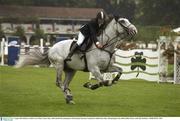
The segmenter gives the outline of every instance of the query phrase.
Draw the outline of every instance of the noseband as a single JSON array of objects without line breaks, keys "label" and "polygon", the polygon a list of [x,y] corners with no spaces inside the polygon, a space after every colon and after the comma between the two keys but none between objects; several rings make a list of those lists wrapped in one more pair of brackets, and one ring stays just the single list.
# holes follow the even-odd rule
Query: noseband
[{"label": "noseband", "polygon": [[129,32],[129,28],[132,24],[130,22],[130,24],[126,26],[122,23],[120,21],[116,22],[119,23],[121,25],[128,35],[131,34]]},{"label": "noseband", "polygon": [[[116,24],[116,33],[117,33],[116,36],[109,40],[103,45],[102,49],[105,50],[105,48],[109,47],[110,46],[117,42],[117,41],[114,41],[114,39],[118,38],[119,37],[123,34],[127,33],[128,36],[130,33],[129,33],[129,26],[131,26],[132,24],[130,24],[127,26],[124,25],[121,22],[118,21],[118,22],[116,21],[115,25]],[[125,33],[124,32],[123,33],[121,33],[118,31],[118,24],[120,24],[126,32]],[[119,40],[126,39],[127,38],[127,36],[125,36],[123,37],[118,40],[119,41]],[[108,35],[106,35],[108,38],[111,38]],[[103,32],[104,32],[104,31]],[[102,33],[103,34],[103,33]],[[130,38],[131,39],[131,38]],[[114,41],[114,42],[113,41]]]}]

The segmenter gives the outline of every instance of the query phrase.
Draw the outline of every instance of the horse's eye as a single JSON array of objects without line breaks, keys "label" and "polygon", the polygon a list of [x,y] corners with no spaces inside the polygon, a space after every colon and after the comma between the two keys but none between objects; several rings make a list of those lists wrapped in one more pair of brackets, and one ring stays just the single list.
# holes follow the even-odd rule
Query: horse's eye
[{"label": "horse's eye", "polygon": [[123,24],[125,23],[125,20],[120,20],[119,22]]}]

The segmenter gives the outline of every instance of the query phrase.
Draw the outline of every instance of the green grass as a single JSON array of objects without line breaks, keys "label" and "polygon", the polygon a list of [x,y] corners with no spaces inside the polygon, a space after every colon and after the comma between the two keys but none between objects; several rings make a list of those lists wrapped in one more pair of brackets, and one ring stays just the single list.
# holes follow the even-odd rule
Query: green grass
[{"label": "green grass", "polygon": [[155,82],[148,82],[141,80],[120,81],[119,83],[113,86],[109,87],[104,87],[94,91],[86,89],[81,85],[88,81],[88,73],[78,72],[75,77],[70,86],[71,89],[74,96],[75,105],[68,105],[66,104],[62,93],[59,88],[55,86],[55,70],[52,68],[36,68],[30,67],[19,69],[15,69],[11,67],[0,67],[0,116],[47,116],[49,117],[60,116],[109,116],[107,117],[115,116],[121,117],[122,116],[180,116],[180,85],[176,85],[167,83],[163,83],[159,84]]}]

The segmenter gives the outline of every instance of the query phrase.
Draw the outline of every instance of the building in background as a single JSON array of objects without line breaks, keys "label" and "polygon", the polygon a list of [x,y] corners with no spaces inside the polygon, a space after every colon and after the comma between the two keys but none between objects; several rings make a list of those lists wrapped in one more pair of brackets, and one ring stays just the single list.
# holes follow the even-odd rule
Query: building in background
[{"label": "building in background", "polygon": [[54,43],[51,41],[56,41],[53,38],[60,36],[61,37],[71,37],[75,36],[78,32],[80,27],[91,19],[94,18],[99,11],[102,11],[102,9],[94,8],[74,8],[54,7],[44,7],[24,6],[18,6],[0,5],[0,25],[5,37],[13,35],[17,28],[19,27],[23,28],[24,32],[24,37],[22,41],[26,44],[28,45],[34,43],[31,41],[35,41],[35,31],[38,29],[42,30],[45,35],[46,39],[48,43]]}]

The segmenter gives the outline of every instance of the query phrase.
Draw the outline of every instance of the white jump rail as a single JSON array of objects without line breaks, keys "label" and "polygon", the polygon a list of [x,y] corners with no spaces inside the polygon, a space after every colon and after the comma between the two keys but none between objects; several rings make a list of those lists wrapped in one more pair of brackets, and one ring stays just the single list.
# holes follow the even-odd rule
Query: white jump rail
[{"label": "white jump rail", "polygon": [[[137,79],[141,79],[149,81],[157,81],[158,83],[163,82],[165,82],[160,77],[160,73],[162,70],[163,69],[168,69],[168,63],[165,63],[164,59],[163,61],[162,58],[161,47],[165,42],[165,47],[167,50],[167,46],[168,48],[170,42],[172,42],[172,38],[170,37],[160,36],[158,40],[158,46],[157,51],[156,51],[141,49],[127,51],[119,50],[115,53],[116,55],[116,63],[113,65],[121,67],[123,69],[123,73],[120,79],[122,80]],[[170,79],[166,77],[167,82],[171,82],[175,84],[180,84],[180,56],[178,56],[175,52],[174,55],[174,76],[171,80],[167,80]],[[141,57],[142,61],[144,58],[146,61],[146,63],[144,63],[141,65],[146,67],[145,68],[144,70],[140,68],[141,64],[139,63],[133,63],[132,65],[132,58],[138,60],[136,56],[135,57],[135,52],[141,53],[142,51],[143,53],[143,55]],[[104,73],[102,77],[106,80],[112,80],[115,74],[116,73]],[[180,43],[180,36],[177,36],[173,44],[174,45],[174,49],[177,50],[178,43],[179,45]],[[88,80],[95,79],[93,75],[90,72],[89,78],[90,79]],[[134,71],[131,67],[134,65],[138,66],[137,67],[133,67],[135,68]],[[167,68],[163,68],[162,65],[163,62],[166,67]],[[169,71],[167,70],[166,70],[167,72]]]}]

